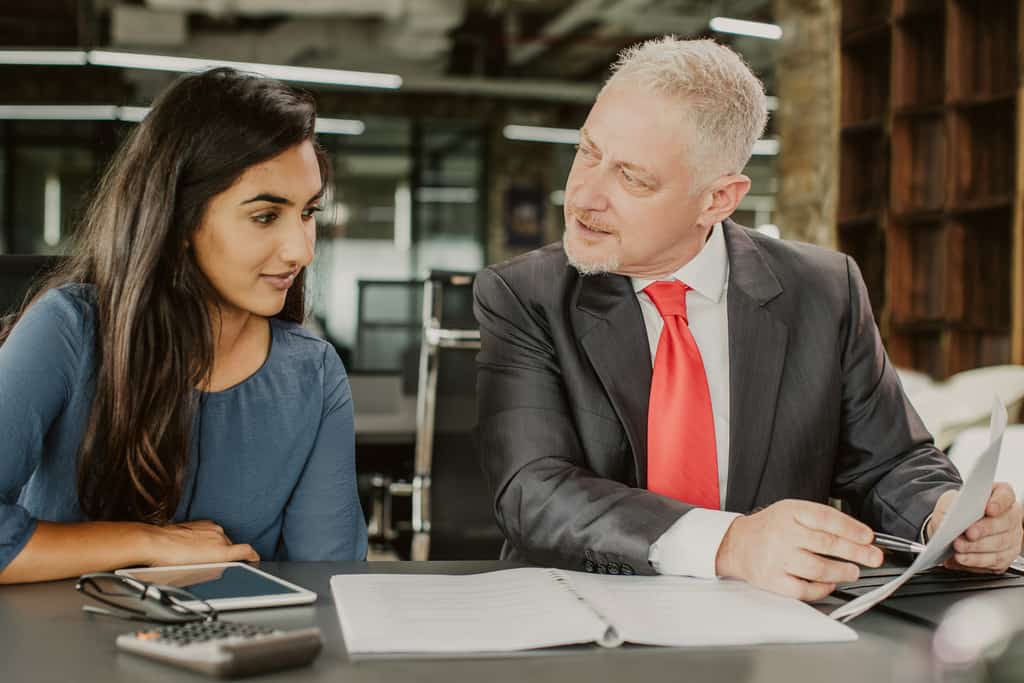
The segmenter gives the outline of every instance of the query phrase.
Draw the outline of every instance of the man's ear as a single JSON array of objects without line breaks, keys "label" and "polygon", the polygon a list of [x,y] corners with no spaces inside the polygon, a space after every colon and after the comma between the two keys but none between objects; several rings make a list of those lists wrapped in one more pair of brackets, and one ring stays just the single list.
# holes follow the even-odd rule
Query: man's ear
[{"label": "man's ear", "polygon": [[722,177],[715,181],[706,191],[703,210],[697,222],[702,225],[710,226],[720,222],[734,213],[739,203],[749,191],[751,186],[750,178],[741,174],[731,174]]}]

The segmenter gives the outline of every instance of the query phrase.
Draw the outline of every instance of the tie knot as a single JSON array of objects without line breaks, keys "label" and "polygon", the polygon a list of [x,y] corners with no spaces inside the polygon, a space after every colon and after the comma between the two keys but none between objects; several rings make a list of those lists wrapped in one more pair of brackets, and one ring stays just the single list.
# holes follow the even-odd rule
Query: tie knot
[{"label": "tie knot", "polygon": [[670,316],[680,316],[688,323],[686,305],[686,293],[691,287],[677,280],[661,281],[650,284],[644,289],[664,319]]}]

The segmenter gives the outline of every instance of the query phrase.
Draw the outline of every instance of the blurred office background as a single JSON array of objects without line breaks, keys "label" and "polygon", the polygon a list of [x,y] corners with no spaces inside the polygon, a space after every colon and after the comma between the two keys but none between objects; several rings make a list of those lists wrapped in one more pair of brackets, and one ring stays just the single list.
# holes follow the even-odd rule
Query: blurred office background
[{"label": "blurred office background", "polygon": [[[122,136],[144,116],[151,99],[179,73],[200,65],[180,58],[250,63],[249,69],[292,79],[315,94],[321,119],[320,142],[330,153],[335,173],[312,276],[312,324],[337,347],[352,377],[357,414],[359,468],[378,546],[405,556],[412,531],[425,528],[412,493],[417,485],[417,393],[423,401],[424,283],[432,271],[466,273],[560,238],[562,191],[577,133],[618,49],[659,34],[713,38],[737,49],[765,83],[772,111],[769,126],[746,171],[754,183],[734,219],[771,235],[839,248],[855,257],[865,276],[883,337],[922,413],[945,448],[963,429],[984,419],[993,387],[1017,410],[1024,387],[1017,365],[1024,361],[1024,249],[1022,241],[1020,0],[218,0],[1,0],[0,5],[0,254],[61,254],[85,200]],[[436,391],[438,403],[472,378],[445,378],[443,370]],[[314,67],[324,72],[280,72],[280,67]],[[459,280],[441,275],[435,293]],[[450,305],[466,311],[465,290]]]}]

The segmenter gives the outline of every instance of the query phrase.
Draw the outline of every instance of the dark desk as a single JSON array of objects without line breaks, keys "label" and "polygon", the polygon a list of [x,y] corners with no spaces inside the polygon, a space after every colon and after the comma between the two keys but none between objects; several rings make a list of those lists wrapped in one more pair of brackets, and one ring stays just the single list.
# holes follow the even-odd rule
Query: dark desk
[{"label": "dark desk", "polygon": [[[255,680],[357,682],[368,681],[403,681],[474,682],[527,681],[536,682],[685,680],[689,682],[776,682],[881,683],[885,681],[919,681],[927,678],[929,630],[875,610],[852,622],[861,637],[856,643],[797,646],[684,649],[626,647],[608,650],[592,647],[492,658],[441,660],[347,660],[328,584],[331,574],[365,572],[408,572],[463,573],[516,566],[510,563],[389,563],[262,563],[265,570],[316,591],[320,597],[313,606],[228,613],[225,618],[272,624],[285,629],[319,625],[324,639],[324,650],[310,668],[295,669]],[[132,623],[81,613],[82,598],[73,591],[73,580],[22,586],[0,586],[0,663],[3,681],[149,681],[214,680],[115,651],[114,636],[133,629]]]}]

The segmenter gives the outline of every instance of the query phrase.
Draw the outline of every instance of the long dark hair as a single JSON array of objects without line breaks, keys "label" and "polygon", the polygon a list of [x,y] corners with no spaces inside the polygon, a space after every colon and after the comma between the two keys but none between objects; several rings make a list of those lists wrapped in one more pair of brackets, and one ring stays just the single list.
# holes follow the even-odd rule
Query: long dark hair
[{"label": "long dark hair", "polygon": [[[67,283],[93,284],[96,298],[97,390],[78,459],[78,492],[81,509],[91,519],[167,523],[175,513],[182,491],[200,385],[204,386],[213,366],[214,335],[207,302],[216,301],[214,290],[186,245],[200,224],[209,200],[230,187],[246,170],[314,137],[315,106],[311,95],[276,81],[221,68],[180,78],[158,97],[146,118],[125,139],[109,164],[85,213],[68,260],[39,286],[35,295]],[[304,272],[296,278],[277,317],[302,323],[304,310]],[[328,182],[326,156],[316,146],[323,182]],[[14,325],[11,320],[0,333],[1,344]]]}]

